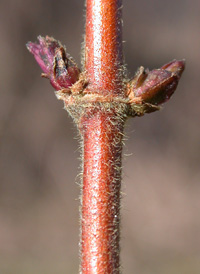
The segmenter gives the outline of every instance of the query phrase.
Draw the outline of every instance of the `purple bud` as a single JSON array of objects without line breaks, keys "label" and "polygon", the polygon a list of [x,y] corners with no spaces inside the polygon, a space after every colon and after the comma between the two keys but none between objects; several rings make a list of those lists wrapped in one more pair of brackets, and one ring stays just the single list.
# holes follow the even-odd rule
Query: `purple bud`
[{"label": "purple bud", "polygon": [[155,69],[151,71],[146,70],[142,67],[139,69],[132,81],[128,84],[129,92],[129,96],[133,101],[139,99],[144,102],[156,105],[159,105],[169,100],[175,90],[177,86],[182,73],[185,67],[185,60],[179,61],[173,60],[173,61],[163,66],[159,69]]},{"label": "purple bud", "polygon": [[42,76],[50,79],[50,82],[55,89],[58,90],[68,88],[74,84],[78,80],[80,72],[79,68],[77,66],[70,56],[66,53],[64,48],[58,40],[57,42],[54,38],[47,36],[46,37],[38,36],[39,44],[30,42],[27,45],[28,50],[33,54],[37,62],[43,71],[45,73]]}]

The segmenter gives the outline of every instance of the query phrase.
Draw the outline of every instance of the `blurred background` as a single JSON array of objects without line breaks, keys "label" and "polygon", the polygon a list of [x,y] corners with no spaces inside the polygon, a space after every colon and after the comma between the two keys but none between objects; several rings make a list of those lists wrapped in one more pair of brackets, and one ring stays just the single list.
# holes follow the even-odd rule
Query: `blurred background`
[{"label": "blurred background", "polygon": [[[51,274],[78,273],[79,209],[79,180],[77,175],[80,171],[78,134],[72,120],[63,109],[63,103],[55,98],[54,92],[48,81],[40,77],[41,70],[25,47],[26,41],[35,41],[38,35],[51,35],[66,45],[68,51],[80,65],[80,54],[85,22],[84,7],[85,1],[73,0],[27,0],[9,1],[1,0],[0,5],[0,83],[1,87],[0,110],[0,274]],[[122,238],[121,242],[123,273],[152,274],[200,274],[200,159],[200,91],[198,86],[200,65],[200,2],[196,0],[170,0],[166,1],[154,0],[123,0],[123,32],[125,61],[131,77],[140,65],[150,69],[157,68],[171,60],[185,58],[187,62],[186,68],[177,90],[170,102],[164,105],[163,110],[141,118],[129,119],[126,125],[126,141],[123,160]]]}]

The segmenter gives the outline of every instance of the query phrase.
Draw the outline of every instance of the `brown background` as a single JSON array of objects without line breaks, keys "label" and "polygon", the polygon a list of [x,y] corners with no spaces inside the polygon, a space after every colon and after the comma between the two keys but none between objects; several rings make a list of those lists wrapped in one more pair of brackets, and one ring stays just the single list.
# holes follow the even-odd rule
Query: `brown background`
[{"label": "brown background", "polygon": [[[38,34],[54,36],[66,45],[69,52],[80,65],[80,52],[84,29],[84,1],[72,0],[26,0],[10,1],[1,0],[0,5],[0,83],[1,87],[0,110],[0,274],[51,274],[78,273],[79,193],[78,179],[79,165],[78,136],[71,119],[63,109],[63,103],[56,100],[53,89],[48,82],[39,77],[41,70],[26,49],[25,44],[28,40],[35,41]],[[156,68],[173,59],[187,58],[187,67],[177,91],[169,103],[165,105],[162,111],[140,118],[131,119],[127,122],[126,133],[128,137],[124,150],[124,160],[122,215],[122,260],[124,273],[151,274],[200,274],[200,155],[200,92],[199,87],[200,75],[200,0],[170,0],[166,1],[154,0],[124,0],[123,18],[124,26],[123,38],[125,59],[131,78],[138,66],[142,65],[151,69]]]}]

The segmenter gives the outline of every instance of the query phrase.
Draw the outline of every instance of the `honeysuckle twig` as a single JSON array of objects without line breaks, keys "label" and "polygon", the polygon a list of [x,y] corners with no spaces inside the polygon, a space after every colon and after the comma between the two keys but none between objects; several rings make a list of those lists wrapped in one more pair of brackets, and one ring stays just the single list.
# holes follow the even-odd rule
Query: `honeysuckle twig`
[{"label": "honeysuckle twig", "polygon": [[174,60],[158,69],[150,70],[140,67],[132,79],[127,79],[123,62],[122,43],[122,0],[86,0],[86,28],[84,58],[84,67],[82,73],[60,42],[48,36],[44,37],[39,36],[39,44],[30,42],[26,45],[44,72],[42,76],[49,78],[52,85],[56,90],[57,98],[63,100],[66,109],[74,120],[80,132],[82,143],[82,165],[83,169],[81,199],[81,228],[80,251],[81,262],[80,267],[80,273],[87,274],[120,273],[120,250],[119,246],[120,232],[119,226],[120,218],[121,157],[124,122],[128,116],[140,116],[160,109],[160,105],[169,100],[177,86],[185,65],[184,59],[179,61]]}]

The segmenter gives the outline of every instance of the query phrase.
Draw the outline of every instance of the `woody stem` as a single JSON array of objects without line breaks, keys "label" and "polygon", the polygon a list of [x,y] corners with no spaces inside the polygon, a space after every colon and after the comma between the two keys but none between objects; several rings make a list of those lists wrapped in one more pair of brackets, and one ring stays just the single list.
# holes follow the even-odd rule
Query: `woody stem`
[{"label": "woody stem", "polygon": [[[86,107],[79,121],[79,126],[83,142],[83,174],[81,224],[81,267],[80,272],[83,274],[102,273],[119,273],[119,242],[120,234],[119,230],[120,212],[121,159],[122,145],[122,137],[124,124],[124,120],[119,109],[115,104],[110,103],[102,104],[98,102]],[[85,67],[89,83],[87,89],[91,93],[97,93],[102,96],[119,97],[124,97],[122,77],[122,67],[123,63],[122,52],[121,25],[121,0],[87,0],[86,38],[85,45]]]}]

